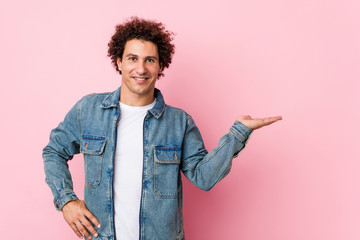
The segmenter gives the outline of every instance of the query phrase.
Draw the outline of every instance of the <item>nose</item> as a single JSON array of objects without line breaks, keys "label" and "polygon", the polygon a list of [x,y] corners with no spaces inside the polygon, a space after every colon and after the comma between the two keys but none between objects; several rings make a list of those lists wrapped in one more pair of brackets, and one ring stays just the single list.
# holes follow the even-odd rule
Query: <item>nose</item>
[{"label": "nose", "polygon": [[143,61],[138,61],[136,66],[136,70],[137,74],[142,75],[146,73],[147,71],[145,64],[145,62]]}]

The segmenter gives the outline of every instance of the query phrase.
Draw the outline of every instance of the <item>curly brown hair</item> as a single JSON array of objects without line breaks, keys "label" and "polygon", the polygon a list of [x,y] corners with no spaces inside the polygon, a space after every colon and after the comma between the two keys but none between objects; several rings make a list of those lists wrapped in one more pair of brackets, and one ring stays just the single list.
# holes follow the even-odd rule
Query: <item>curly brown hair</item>
[{"label": "curly brown hair", "polygon": [[[120,74],[122,72],[118,69],[117,62],[118,57],[122,60],[124,50],[126,42],[133,39],[137,39],[141,40],[150,41],[156,45],[158,49],[160,68],[162,70],[169,67],[172,60],[172,57],[175,51],[175,46],[171,43],[173,39],[174,33],[166,30],[162,23],[149,20],[142,19],[137,17],[132,17],[122,24],[117,25],[115,28],[116,30],[109,43],[108,55],[111,59],[113,65]],[[165,75],[160,70],[158,77]]]}]

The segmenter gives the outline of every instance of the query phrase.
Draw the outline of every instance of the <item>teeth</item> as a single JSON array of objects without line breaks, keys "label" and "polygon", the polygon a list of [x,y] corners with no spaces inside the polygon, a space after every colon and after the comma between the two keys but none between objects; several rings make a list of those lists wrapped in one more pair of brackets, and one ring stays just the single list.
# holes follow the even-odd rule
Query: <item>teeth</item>
[{"label": "teeth", "polygon": [[135,77],[135,79],[140,80],[145,80],[147,78],[143,78]]}]

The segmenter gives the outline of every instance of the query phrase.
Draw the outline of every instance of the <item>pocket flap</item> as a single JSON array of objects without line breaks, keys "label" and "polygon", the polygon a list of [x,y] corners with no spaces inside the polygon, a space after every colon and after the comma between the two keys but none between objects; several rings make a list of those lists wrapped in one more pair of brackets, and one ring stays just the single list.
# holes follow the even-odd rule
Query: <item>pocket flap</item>
[{"label": "pocket flap", "polygon": [[179,146],[156,146],[155,149],[155,161],[159,163],[168,164],[180,164],[181,158],[181,147]]},{"label": "pocket flap", "polygon": [[106,142],[106,138],[93,136],[82,136],[81,141],[80,148],[80,152],[82,153],[94,155],[100,155],[103,153]]}]

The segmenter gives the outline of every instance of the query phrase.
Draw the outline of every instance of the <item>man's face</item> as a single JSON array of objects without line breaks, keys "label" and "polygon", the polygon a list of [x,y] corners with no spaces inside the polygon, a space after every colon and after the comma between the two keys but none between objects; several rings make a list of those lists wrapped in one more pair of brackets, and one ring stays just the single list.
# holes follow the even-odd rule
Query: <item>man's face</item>
[{"label": "man's face", "polygon": [[133,39],[128,41],[125,45],[122,61],[118,57],[117,62],[119,70],[121,70],[122,74],[122,94],[127,94],[127,97],[133,96],[136,97],[146,97],[153,96],[155,85],[156,80],[161,69],[159,62],[158,47],[152,42],[143,40]]}]

